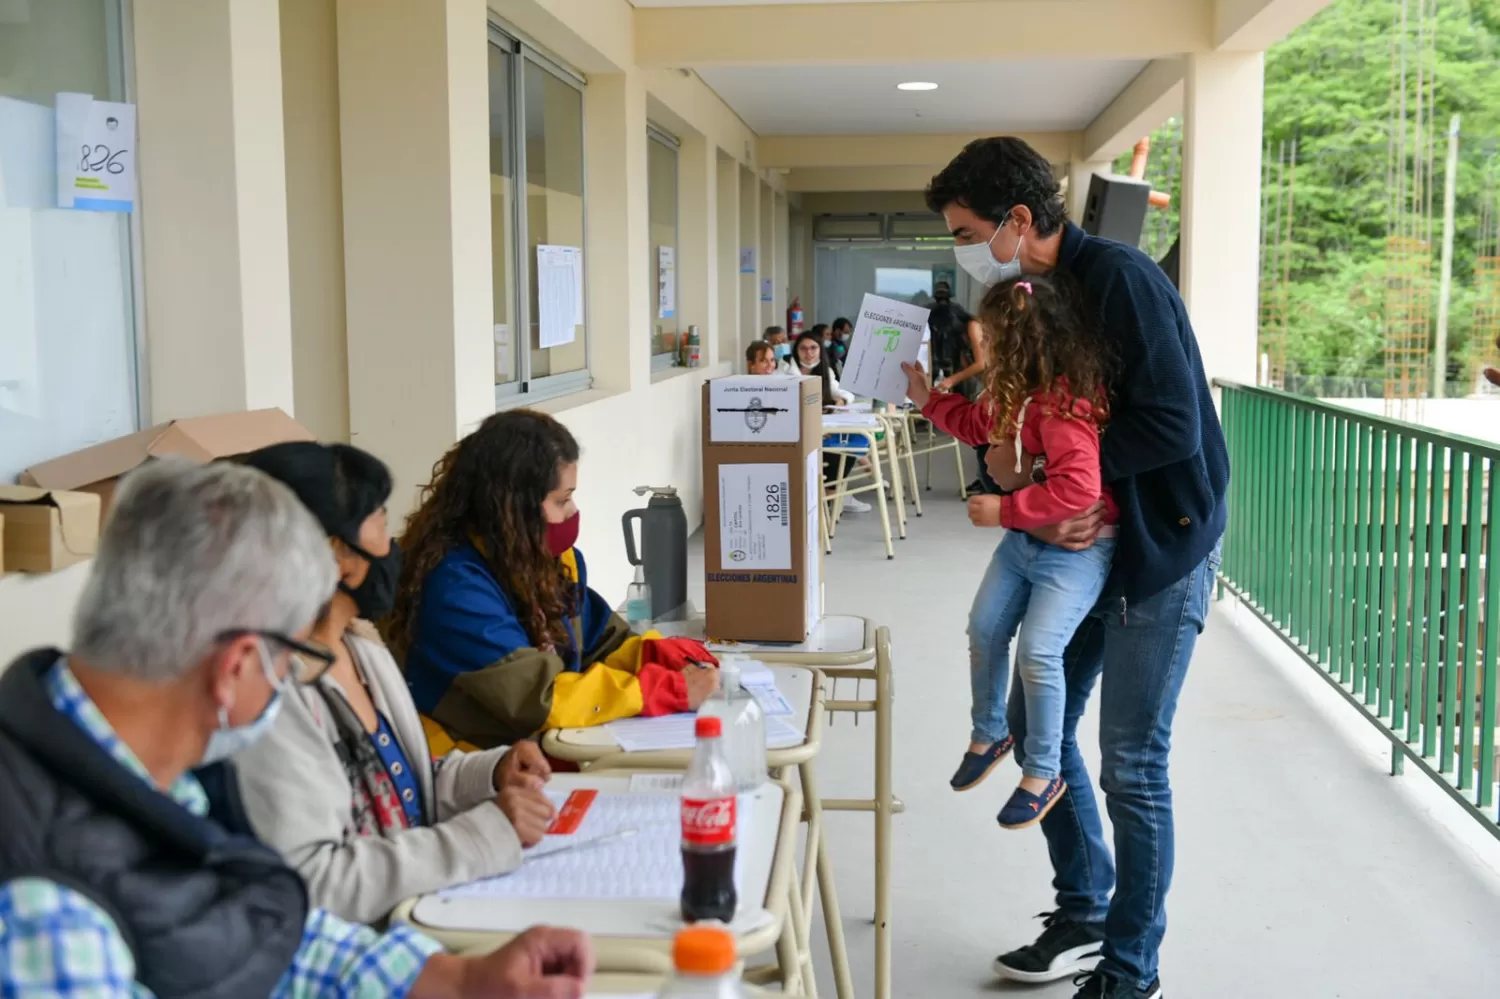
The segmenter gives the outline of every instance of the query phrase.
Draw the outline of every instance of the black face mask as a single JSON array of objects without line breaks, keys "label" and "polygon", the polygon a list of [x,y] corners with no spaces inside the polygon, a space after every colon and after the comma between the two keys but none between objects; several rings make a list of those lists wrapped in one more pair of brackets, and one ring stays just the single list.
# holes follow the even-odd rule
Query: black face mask
[{"label": "black face mask", "polygon": [[386,616],[393,609],[403,558],[402,552],[397,541],[392,538],[389,552],[384,557],[376,556],[358,546],[346,541],[348,547],[367,561],[368,568],[364,581],[357,587],[351,588],[341,580],[338,585],[340,589],[354,600],[359,616],[365,620],[376,621]]}]

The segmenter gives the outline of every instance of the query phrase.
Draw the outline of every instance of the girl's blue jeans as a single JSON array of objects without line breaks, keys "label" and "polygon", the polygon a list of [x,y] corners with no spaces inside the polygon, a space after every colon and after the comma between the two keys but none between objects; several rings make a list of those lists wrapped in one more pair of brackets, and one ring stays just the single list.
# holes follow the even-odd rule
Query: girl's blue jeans
[{"label": "girl's blue jeans", "polygon": [[1010,671],[1010,644],[1019,627],[1015,670],[1024,693],[1027,723],[1022,758],[1025,776],[1049,779],[1059,776],[1065,697],[1063,654],[1074,634],[1100,596],[1110,571],[1115,545],[1114,538],[1099,538],[1090,548],[1075,552],[1042,542],[1021,531],[1007,531],[993,557],[973,602],[969,622],[972,698],[972,742],[993,743],[1010,734],[1006,718],[1007,679]]}]

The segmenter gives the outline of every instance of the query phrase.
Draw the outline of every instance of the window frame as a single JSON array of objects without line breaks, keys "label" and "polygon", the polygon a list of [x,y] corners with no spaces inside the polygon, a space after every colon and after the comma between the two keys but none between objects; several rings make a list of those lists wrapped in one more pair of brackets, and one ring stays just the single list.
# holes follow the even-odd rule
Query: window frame
[{"label": "window frame", "polygon": [[[487,23],[487,43],[511,54],[508,93],[511,107],[509,144],[516,195],[510,236],[514,249],[512,278],[517,292],[513,309],[514,331],[512,338],[516,376],[512,382],[494,384],[496,409],[525,405],[592,389],[594,347],[589,320],[588,267],[588,143],[586,119],[585,78],[545,52],[520,33],[492,19]],[[581,370],[531,378],[531,273],[535,263],[529,241],[525,151],[526,134],[525,71],[529,62],[579,92],[584,216],[583,221],[584,281],[583,307],[584,365]]]},{"label": "window frame", "polygon": [[[673,243],[675,266],[680,267],[680,222],[681,212],[680,175],[680,157],[681,141],[668,130],[648,120],[647,125],[647,135],[648,143],[654,142],[671,151],[673,158],[673,187],[674,209]],[[650,307],[650,336],[653,349],[650,355],[650,370],[652,374],[675,367],[680,353],[676,350],[655,352],[657,333],[655,325],[658,320],[656,295],[649,296]],[[674,281],[673,319],[682,327],[680,291],[680,284]],[[654,274],[659,266],[659,259],[653,255],[650,264],[650,272]],[[653,226],[650,217],[648,196],[648,233]],[[649,169],[648,165],[648,193],[650,189]],[[655,288],[656,282],[652,280],[651,285]]]}]

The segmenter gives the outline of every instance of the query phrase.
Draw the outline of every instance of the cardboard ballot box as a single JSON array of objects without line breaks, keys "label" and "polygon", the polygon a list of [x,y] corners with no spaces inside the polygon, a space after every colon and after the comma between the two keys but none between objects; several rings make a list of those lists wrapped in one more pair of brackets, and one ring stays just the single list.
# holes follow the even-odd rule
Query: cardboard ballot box
[{"label": "cardboard ballot box", "polygon": [[100,498],[90,493],[50,490],[26,486],[0,485],[0,515],[3,519],[3,553],[0,557],[5,571],[52,572],[89,558],[96,553],[100,526]]},{"label": "cardboard ballot box", "polygon": [[821,385],[817,378],[784,376],[731,376],[707,381],[703,387],[703,452],[707,634],[715,640],[801,642],[822,615],[820,518],[822,404]]},{"label": "cardboard ballot box", "polygon": [[57,490],[80,490],[99,495],[105,514],[119,477],[151,459],[173,453],[201,462],[243,454],[278,442],[315,440],[314,435],[279,408],[178,419],[97,445],[27,468],[20,477],[23,484]]}]

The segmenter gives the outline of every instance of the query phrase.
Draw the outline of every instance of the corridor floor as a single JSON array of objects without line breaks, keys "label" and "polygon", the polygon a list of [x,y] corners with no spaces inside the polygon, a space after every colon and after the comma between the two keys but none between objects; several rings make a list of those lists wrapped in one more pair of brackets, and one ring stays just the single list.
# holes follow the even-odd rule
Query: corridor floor
[{"label": "corridor floor", "polygon": [[[1421,813],[1399,786],[1382,768],[1380,756],[1350,739],[1299,676],[1246,637],[1228,604],[1219,604],[1198,647],[1176,723],[1172,773],[1177,806],[1178,859],[1161,967],[1165,994],[1172,999],[1453,999],[1493,992],[1500,927],[1500,880],[1479,854]],[[970,599],[999,534],[983,537],[968,524],[951,479],[936,470],[924,517],[914,518],[893,562],[884,558],[875,514],[846,518],[825,565],[828,612],[863,614],[892,627],[896,679],[894,787],[908,809],[894,821],[894,996],[909,999],[1004,995],[1070,999],[1069,983],[1026,988],[997,982],[988,969],[995,954],[1029,940],[1041,928],[1034,915],[1051,908],[1050,871],[1040,831],[1001,831],[993,817],[1018,775],[1009,762],[973,791],[955,795],[946,784],[967,738],[968,684],[964,623]],[[868,815],[829,814],[838,888],[858,996],[873,995],[873,848]],[[831,797],[869,794],[873,725],[835,718],[821,758],[822,792]],[[818,916],[820,994],[834,994]],[[1084,720],[1084,742],[1094,769],[1096,719]],[[852,680],[839,694],[854,697]]]}]

